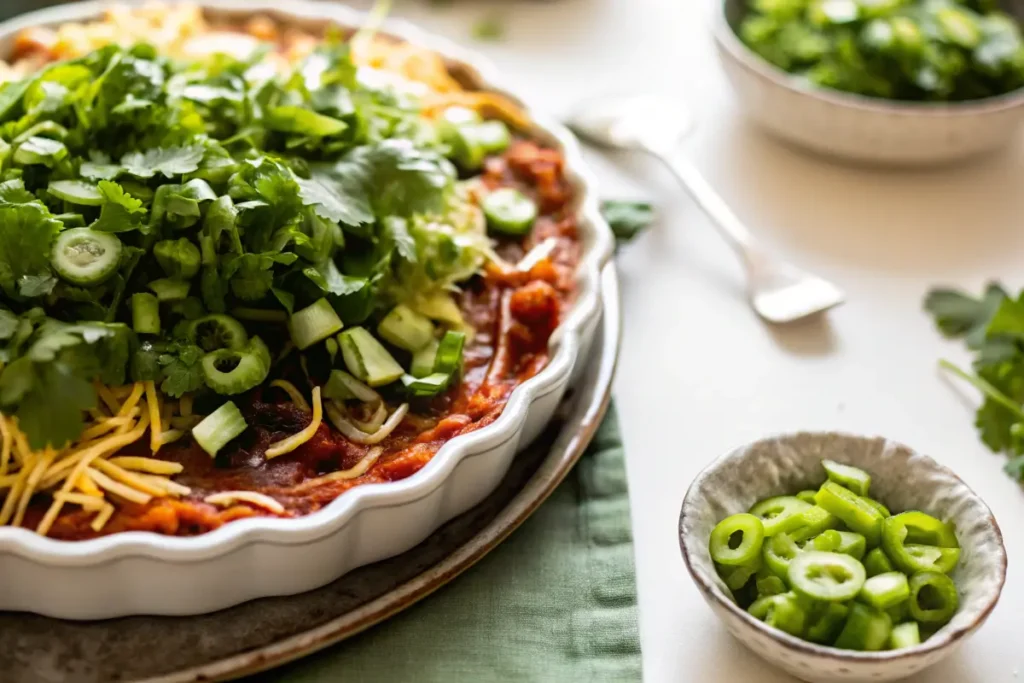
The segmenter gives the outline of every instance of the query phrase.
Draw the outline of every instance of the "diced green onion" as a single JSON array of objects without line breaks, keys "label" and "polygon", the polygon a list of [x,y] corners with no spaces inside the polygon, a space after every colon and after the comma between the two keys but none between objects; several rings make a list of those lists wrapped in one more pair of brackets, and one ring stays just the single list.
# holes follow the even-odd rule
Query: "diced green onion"
[{"label": "diced green onion", "polygon": [[845,626],[834,644],[837,648],[862,651],[878,651],[885,647],[892,629],[892,624],[889,616],[870,607],[853,601],[850,605],[850,610]]},{"label": "diced green onion", "polygon": [[761,519],[767,536],[773,536],[779,533],[787,533],[802,525],[802,520],[799,515],[811,507],[810,505],[793,496],[777,496],[760,501],[750,508],[749,513],[754,515]]},{"label": "diced green onion", "polygon": [[444,373],[433,373],[427,376],[419,378],[409,374],[404,374],[401,379],[406,388],[415,396],[425,397],[434,396],[445,391],[450,383],[451,376]]},{"label": "diced green onion", "polygon": [[377,329],[379,335],[386,341],[398,347],[411,352],[415,352],[429,345],[434,339],[434,325],[429,319],[404,305],[398,305],[389,312],[380,323]]},{"label": "diced green onion", "polygon": [[201,365],[207,386],[216,393],[224,395],[234,395],[242,393],[259,385],[266,379],[270,369],[271,360],[269,351],[260,338],[253,336],[243,349],[222,348],[208,353],[202,358]]},{"label": "diced green onion", "polygon": [[153,252],[155,258],[168,277],[182,279],[190,279],[199,273],[201,262],[201,255],[198,247],[186,238],[181,238],[174,240],[161,240],[154,245]]},{"label": "diced green onion", "polygon": [[876,575],[868,579],[862,587],[859,598],[879,610],[885,610],[906,601],[910,596],[910,590],[907,578],[903,573],[894,571]]},{"label": "diced green onion", "polygon": [[343,323],[326,298],[321,298],[311,305],[293,314],[289,321],[289,329],[292,340],[298,349],[304,350],[334,334],[343,328]]},{"label": "diced green onion", "polygon": [[489,228],[496,232],[514,236],[522,236],[529,233],[537,216],[537,207],[534,201],[515,188],[501,188],[490,193],[482,200],[481,206]]},{"label": "diced green onion", "polygon": [[883,517],[879,511],[870,505],[864,503],[862,498],[834,482],[829,481],[822,485],[816,497],[817,504],[844,522],[851,530],[861,534],[865,537],[867,544],[872,547],[877,546],[881,540]]},{"label": "diced green onion", "polygon": [[191,282],[166,278],[152,281],[148,283],[147,287],[155,293],[158,299],[162,302],[170,302],[183,300],[188,297]]},{"label": "diced green onion", "polygon": [[54,242],[51,254],[51,264],[61,278],[73,284],[84,286],[91,286],[103,283],[117,272],[123,250],[121,241],[114,235],[82,227],[63,230]]},{"label": "diced green onion", "polygon": [[161,329],[159,310],[159,301],[155,295],[144,292],[140,292],[132,295],[131,301],[133,328],[136,333],[143,334],[159,334]]},{"label": "diced green onion", "polygon": [[434,365],[434,372],[451,375],[458,371],[461,364],[463,348],[466,337],[464,333],[450,330],[444,334],[439,344]]},{"label": "diced green onion", "polygon": [[43,137],[36,137],[29,138],[19,145],[14,154],[13,159],[15,163],[23,165],[43,165],[51,167],[68,156],[68,150],[62,142]]},{"label": "diced green onion", "polygon": [[372,387],[388,384],[402,377],[404,371],[383,345],[364,328],[356,327],[340,333],[337,338],[346,367],[352,374]]},{"label": "diced green onion", "polygon": [[893,650],[906,648],[915,646],[921,643],[920,631],[919,626],[916,622],[906,622],[898,625],[893,628],[888,641],[888,647]]},{"label": "diced green onion", "polygon": [[326,399],[343,400],[355,399],[367,403],[374,402],[381,397],[371,388],[347,372],[335,369],[331,372],[328,381],[323,390],[323,394]]},{"label": "diced green onion", "polygon": [[926,571],[912,575],[909,580],[910,600],[909,606],[910,614],[917,622],[932,625],[942,625],[948,622],[958,609],[959,601],[957,590],[955,584],[947,575],[932,571]]},{"label": "diced green onion", "polygon": [[867,496],[870,487],[871,477],[867,472],[858,468],[826,459],[821,462],[827,474],[828,479],[848,489],[859,496]]},{"label": "diced green onion", "polygon": [[247,427],[247,423],[236,405],[229,400],[204,419],[192,429],[193,437],[203,450],[213,457],[229,442],[244,432]]},{"label": "diced green onion", "polygon": [[712,558],[717,563],[729,566],[737,566],[751,563],[760,555],[763,542],[765,537],[763,523],[755,516],[745,512],[727,517],[716,525],[712,531],[709,543],[709,551]]},{"label": "diced green onion", "polygon": [[49,182],[47,190],[50,194],[60,199],[76,205],[101,206],[105,200],[95,185],[81,180],[59,180]]},{"label": "diced green onion", "polygon": [[867,576],[862,564],[850,556],[832,552],[806,551],[799,554],[790,561],[787,574],[788,582],[794,591],[811,599],[836,602],[846,601],[856,597],[864,585]]},{"label": "diced green onion", "polygon": [[893,571],[893,565],[881,547],[870,550],[864,560],[864,564],[868,577],[872,577],[884,573]]},{"label": "diced green onion", "polygon": [[409,373],[415,377],[425,377],[433,373],[439,344],[438,340],[434,340],[426,346],[413,354]]}]

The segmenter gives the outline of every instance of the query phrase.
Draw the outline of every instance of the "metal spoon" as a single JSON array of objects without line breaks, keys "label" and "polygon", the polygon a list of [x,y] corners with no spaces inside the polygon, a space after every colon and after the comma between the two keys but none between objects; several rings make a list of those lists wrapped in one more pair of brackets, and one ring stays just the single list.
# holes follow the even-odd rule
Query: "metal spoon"
[{"label": "metal spoon", "polygon": [[661,161],[674,173],[697,203],[713,221],[720,233],[739,255],[746,270],[748,297],[753,308],[762,318],[772,323],[789,323],[827,310],[845,301],[843,292],[834,285],[818,277],[802,271],[772,255],[761,245],[692,163],[676,151],[679,144],[692,127],[689,113],[681,102],[666,97],[644,95],[624,97],[607,97],[585,103],[567,119],[569,127],[585,140],[607,147],[647,152]]}]

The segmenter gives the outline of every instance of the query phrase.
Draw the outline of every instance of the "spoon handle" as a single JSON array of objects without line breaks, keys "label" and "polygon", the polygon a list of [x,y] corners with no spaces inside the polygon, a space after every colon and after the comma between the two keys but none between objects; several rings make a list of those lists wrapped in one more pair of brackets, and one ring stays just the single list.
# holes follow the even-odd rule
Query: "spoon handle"
[{"label": "spoon handle", "polygon": [[691,162],[681,155],[673,154],[655,154],[676,176],[694,200],[712,220],[721,234],[741,257],[748,258],[751,251],[757,247],[757,242],[753,235],[701,173]]}]

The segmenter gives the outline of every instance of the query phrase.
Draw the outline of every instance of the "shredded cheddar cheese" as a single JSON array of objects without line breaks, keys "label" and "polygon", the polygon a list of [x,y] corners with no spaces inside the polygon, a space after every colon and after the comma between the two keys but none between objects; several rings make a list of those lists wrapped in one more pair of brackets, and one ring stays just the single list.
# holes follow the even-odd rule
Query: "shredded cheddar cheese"
[{"label": "shredded cheddar cheese", "polygon": [[271,382],[270,386],[279,388],[286,392],[293,404],[301,410],[308,412],[312,409],[309,404],[301,393],[292,383],[285,380],[278,379]]},{"label": "shredded cheddar cheese", "polygon": [[221,492],[207,496],[203,501],[212,505],[225,506],[230,506],[237,502],[246,502],[265,509],[276,514],[285,514],[285,508],[275,499],[267,495],[250,491],[230,491],[226,492]]},{"label": "shredded cheddar cheese", "polygon": [[268,460],[291,452],[312,438],[321,425],[323,416],[323,407],[321,399],[321,391],[319,385],[313,389],[312,395],[313,403],[312,408],[313,412],[312,419],[309,425],[301,431],[283,440],[271,445],[265,453]]}]

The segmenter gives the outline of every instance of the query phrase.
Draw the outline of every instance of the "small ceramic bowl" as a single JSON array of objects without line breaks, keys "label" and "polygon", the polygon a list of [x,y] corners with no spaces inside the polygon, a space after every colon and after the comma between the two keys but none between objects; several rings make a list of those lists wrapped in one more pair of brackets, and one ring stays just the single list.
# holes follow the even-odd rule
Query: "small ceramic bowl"
[{"label": "small ceramic bowl", "polygon": [[[949,656],[965,638],[979,628],[996,605],[1006,577],[1007,558],[1000,530],[988,506],[953,472],[928,457],[889,440],[832,433],[801,433],[762,440],[738,449],[713,462],[691,484],[683,503],[679,526],[680,542],[685,564],[708,604],[738,640],[769,662],[803,680],[819,683],[895,681],[909,676]],[[895,651],[855,652],[813,644],[769,627],[749,615],[733,602],[730,591],[718,576],[707,547],[712,528],[728,515],[745,511],[760,499],[818,487],[825,479],[821,461],[824,457],[862,468],[872,475],[871,495],[895,511],[920,510],[954,523],[961,546],[961,560],[952,575],[960,594],[960,607],[953,619],[919,646]]]},{"label": "small ceramic bowl", "polygon": [[946,164],[1007,146],[1014,138],[1024,117],[1024,88],[1001,96],[957,103],[902,102],[868,97],[815,87],[767,62],[747,47],[735,32],[743,17],[748,0],[712,0],[714,4],[712,21],[715,41],[720,60],[744,111],[752,120],[774,135],[797,146],[835,158],[875,165],[917,166]]}]

